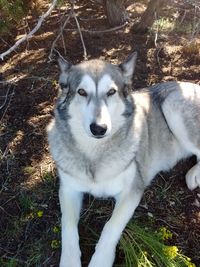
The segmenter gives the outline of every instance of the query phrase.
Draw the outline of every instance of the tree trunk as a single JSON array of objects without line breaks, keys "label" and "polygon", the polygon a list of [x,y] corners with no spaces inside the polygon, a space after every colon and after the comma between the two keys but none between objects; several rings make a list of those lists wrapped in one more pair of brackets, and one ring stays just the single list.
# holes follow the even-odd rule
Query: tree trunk
[{"label": "tree trunk", "polygon": [[107,19],[110,25],[114,27],[115,26],[121,25],[127,21],[128,17],[128,15],[125,8],[124,1],[125,0],[103,0],[103,5]]},{"label": "tree trunk", "polygon": [[166,1],[164,0],[150,0],[149,4],[148,4],[147,8],[143,14],[139,23],[134,25],[133,28],[133,32],[138,33],[144,33],[148,31],[148,30],[153,24],[156,18],[157,17],[158,17],[160,11]]}]

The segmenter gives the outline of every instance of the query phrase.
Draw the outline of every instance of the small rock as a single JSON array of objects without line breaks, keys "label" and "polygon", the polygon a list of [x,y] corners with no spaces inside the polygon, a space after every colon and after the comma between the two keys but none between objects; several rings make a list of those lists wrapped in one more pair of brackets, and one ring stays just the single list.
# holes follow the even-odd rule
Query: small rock
[{"label": "small rock", "polygon": [[151,218],[153,218],[154,217],[152,213],[150,212],[148,212],[147,215]]},{"label": "small rock", "polygon": [[170,203],[170,206],[174,206],[175,204],[175,202],[173,201],[168,202]]},{"label": "small rock", "polygon": [[198,199],[195,199],[194,203],[192,203],[192,205],[197,207],[200,208],[200,203]]}]

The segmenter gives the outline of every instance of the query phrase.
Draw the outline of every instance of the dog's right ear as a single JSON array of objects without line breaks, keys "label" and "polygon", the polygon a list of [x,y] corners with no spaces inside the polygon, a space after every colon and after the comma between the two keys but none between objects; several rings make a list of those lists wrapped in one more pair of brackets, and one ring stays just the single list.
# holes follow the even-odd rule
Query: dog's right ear
[{"label": "dog's right ear", "polygon": [[58,61],[59,66],[61,71],[59,78],[59,82],[61,90],[65,93],[68,93],[69,89],[68,80],[69,72],[70,68],[71,70],[72,64],[65,60],[63,57],[59,56]]},{"label": "dog's right ear", "polygon": [[62,57],[61,56],[58,58],[58,63],[62,74],[63,73],[67,73],[72,66],[72,64],[67,61]]}]

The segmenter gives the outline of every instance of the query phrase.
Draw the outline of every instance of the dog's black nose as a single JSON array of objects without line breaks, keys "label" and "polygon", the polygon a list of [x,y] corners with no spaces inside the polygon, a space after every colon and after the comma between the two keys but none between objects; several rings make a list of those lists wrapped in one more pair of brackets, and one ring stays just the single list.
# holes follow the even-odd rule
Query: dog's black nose
[{"label": "dog's black nose", "polygon": [[90,129],[93,135],[96,136],[102,136],[106,133],[107,129],[107,125],[105,124],[97,125],[99,124],[93,123],[90,125]]}]

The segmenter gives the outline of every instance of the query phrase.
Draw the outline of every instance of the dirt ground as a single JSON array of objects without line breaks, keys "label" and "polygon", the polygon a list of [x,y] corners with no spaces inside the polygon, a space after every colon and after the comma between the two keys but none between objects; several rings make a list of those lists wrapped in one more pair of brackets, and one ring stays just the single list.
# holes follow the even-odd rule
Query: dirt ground
[{"label": "dirt ground", "polygon": [[[66,18],[71,7],[67,6],[53,11],[39,31],[27,42],[19,47],[0,64],[0,182],[0,266],[58,266],[60,251],[60,212],[58,200],[58,180],[55,167],[49,153],[45,129],[53,114],[53,108],[58,90],[57,81],[59,71],[55,60],[50,62],[48,57],[51,49],[52,43],[58,34],[60,26]],[[128,1],[127,7],[130,17],[129,23],[120,30],[100,33],[96,32],[109,28],[101,6],[89,1],[78,1],[74,7],[81,27],[87,30],[96,30],[92,33],[83,32],[84,41],[89,58],[102,58],[116,64],[122,62],[131,51],[138,50],[138,59],[133,84],[134,90],[163,81],[175,80],[192,82],[200,84],[200,37],[194,29],[195,18],[200,16],[192,5],[181,3],[185,1],[173,1],[173,6],[165,6],[159,26],[151,29],[147,35],[133,34],[132,29],[134,24],[140,17],[145,8],[145,1]],[[186,187],[184,175],[197,160],[193,157],[189,160],[180,162],[170,173],[160,173],[145,193],[142,201],[133,218],[151,225],[155,230],[162,226],[167,226],[173,233],[172,243],[178,246],[183,253],[192,259],[196,266],[200,266],[200,189],[190,192]],[[94,248],[95,241],[105,222],[109,217],[114,204],[112,200],[95,200],[90,196],[86,196],[80,223],[80,238],[83,255],[83,266],[86,266]],[[70,61],[76,63],[83,60],[83,50],[82,45],[75,21],[72,17],[55,47]],[[30,16],[27,17],[27,24],[19,26],[8,35],[0,39],[0,53],[4,51],[26,32],[33,28],[37,21],[37,16]],[[116,266],[123,266],[123,256],[118,250],[116,262]],[[43,13],[47,8],[47,1],[41,1]]]}]

